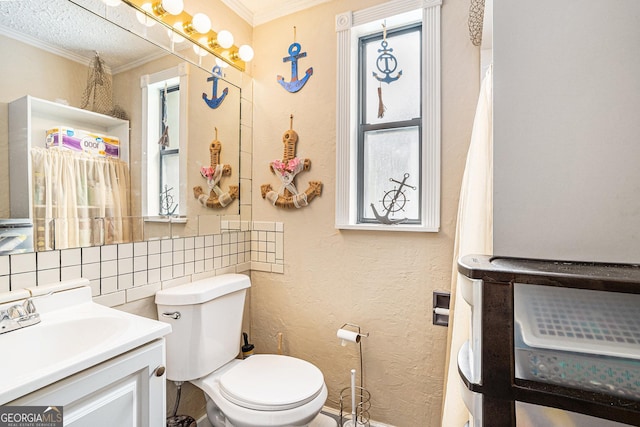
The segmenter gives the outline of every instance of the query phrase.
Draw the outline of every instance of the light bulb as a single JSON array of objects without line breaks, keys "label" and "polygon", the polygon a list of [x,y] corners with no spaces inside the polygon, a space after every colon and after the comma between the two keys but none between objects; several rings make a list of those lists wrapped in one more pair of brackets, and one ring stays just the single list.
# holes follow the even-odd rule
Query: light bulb
[{"label": "light bulb", "polygon": [[248,62],[252,60],[254,56],[254,52],[250,45],[241,45],[239,48],[238,54],[239,58],[246,62]]},{"label": "light bulb", "polygon": [[217,42],[222,48],[226,49],[230,48],[233,44],[234,42],[234,38],[232,34],[228,31],[226,30],[221,30],[217,35]]},{"label": "light bulb", "polygon": [[102,0],[106,5],[111,7],[115,7],[121,4],[121,0]]},{"label": "light bulb", "polygon": [[[193,48],[194,52],[199,56],[203,57],[207,55],[208,53],[205,49],[195,44],[194,43]],[[206,45],[207,43],[207,39],[206,37],[202,37],[197,41],[201,44]]]},{"label": "light bulb", "polygon": [[185,38],[179,35],[178,32],[182,27],[182,22],[176,22],[173,26],[174,30],[170,30],[172,29],[167,30],[167,33],[171,41],[175,43],[181,43],[185,41]]},{"label": "light bulb", "polygon": [[210,18],[206,15],[202,13],[197,13],[193,16],[191,24],[194,30],[201,34],[205,34],[210,31],[211,27],[211,22]]},{"label": "light bulb", "polygon": [[162,9],[163,9],[167,12],[172,15],[179,15],[184,9],[184,5],[183,0],[162,0],[161,3]]},{"label": "light bulb", "polygon": [[216,65],[222,68],[226,68],[230,65],[227,62],[221,59],[216,57],[215,61]]},{"label": "light bulb", "polygon": [[[136,17],[139,22],[144,25],[148,27],[151,27],[156,24],[154,19],[141,12],[137,11],[136,12]],[[153,13],[153,8],[151,3],[144,3],[141,7],[143,10],[151,14]]]}]

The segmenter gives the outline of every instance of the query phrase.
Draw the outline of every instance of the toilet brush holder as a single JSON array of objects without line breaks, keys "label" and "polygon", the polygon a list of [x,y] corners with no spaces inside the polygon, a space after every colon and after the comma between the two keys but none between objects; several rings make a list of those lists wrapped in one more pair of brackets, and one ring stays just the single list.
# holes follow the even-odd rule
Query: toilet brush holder
[{"label": "toilet brush holder", "polygon": [[[370,400],[371,398],[369,391],[362,387],[357,386],[353,387],[347,387],[341,390],[340,395],[340,427],[370,427],[370,421],[369,410],[371,406]],[[355,399],[355,407],[352,405]]]}]

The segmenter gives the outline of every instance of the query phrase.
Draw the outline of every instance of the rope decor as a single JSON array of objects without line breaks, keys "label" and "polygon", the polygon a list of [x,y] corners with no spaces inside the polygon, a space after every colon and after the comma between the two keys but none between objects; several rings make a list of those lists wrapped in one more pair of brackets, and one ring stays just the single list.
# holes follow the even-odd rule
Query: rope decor
[{"label": "rope decor", "polygon": [[468,23],[470,39],[474,46],[480,46],[482,41],[483,24],[485,4],[485,0],[470,0],[469,17]]}]

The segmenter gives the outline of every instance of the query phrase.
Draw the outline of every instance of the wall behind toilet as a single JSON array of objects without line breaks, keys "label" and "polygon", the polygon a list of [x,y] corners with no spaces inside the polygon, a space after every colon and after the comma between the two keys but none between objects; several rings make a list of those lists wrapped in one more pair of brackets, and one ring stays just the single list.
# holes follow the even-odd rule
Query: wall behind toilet
[{"label": "wall behind toilet", "polygon": [[[283,353],[312,361],[323,371],[330,392],[328,405],[336,408],[340,389],[349,385],[349,369],[360,368],[355,344],[341,347],[335,332],[345,322],[355,322],[372,335],[363,341],[365,385],[372,395],[371,419],[399,426],[439,426],[447,328],[431,325],[432,291],[449,289],[458,197],[479,86],[478,50],[469,42],[467,26],[468,0],[445,0],[442,9],[442,195],[441,228],[439,233],[374,232],[338,230],[334,227],[335,196],[336,14],[369,7],[381,1],[343,0],[327,2],[310,9],[258,26],[254,30],[254,125],[252,209],[254,221],[282,221],[284,225],[284,275],[252,270],[252,335],[257,353],[276,352],[278,333],[283,332]],[[289,127],[289,114],[294,114],[293,128],[299,135],[297,156],[311,159],[311,170],[297,175],[298,189],[305,190],[310,180],[321,180],[324,184],[323,195],[298,211],[276,208],[261,198],[260,184],[276,185],[275,177],[269,172],[268,161],[282,157],[282,135]],[[299,75],[312,66],[314,73],[306,86],[295,95],[284,91],[276,81],[277,74],[290,80],[290,65],[281,61],[293,39],[293,26],[297,28],[296,40],[308,55],[298,63]]]}]

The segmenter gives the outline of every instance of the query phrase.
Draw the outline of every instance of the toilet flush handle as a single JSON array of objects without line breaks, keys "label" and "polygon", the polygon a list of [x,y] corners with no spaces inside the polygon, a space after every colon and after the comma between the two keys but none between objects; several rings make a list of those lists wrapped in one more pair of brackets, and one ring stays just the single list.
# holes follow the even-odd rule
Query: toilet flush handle
[{"label": "toilet flush handle", "polygon": [[168,312],[162,313],[162,316],[172,318],[172,319],[177,320],[181,318],[181,316],[180,312],[176,312],[178,311],[174,312]]}]

